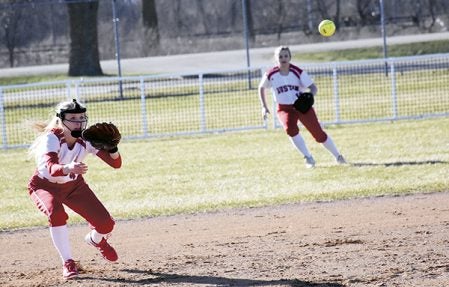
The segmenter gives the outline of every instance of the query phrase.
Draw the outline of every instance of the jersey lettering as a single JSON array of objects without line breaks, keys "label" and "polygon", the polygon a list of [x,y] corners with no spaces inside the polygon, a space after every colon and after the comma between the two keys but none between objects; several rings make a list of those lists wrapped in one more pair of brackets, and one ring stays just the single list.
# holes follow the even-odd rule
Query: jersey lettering
[{"label": "jersey lettering", "polygon": [[291,85],[282,85],[284,86],[280,86],[276,88],[278,94],[279,94],[293,90],[295,91],[299,91],[299,86]]}]

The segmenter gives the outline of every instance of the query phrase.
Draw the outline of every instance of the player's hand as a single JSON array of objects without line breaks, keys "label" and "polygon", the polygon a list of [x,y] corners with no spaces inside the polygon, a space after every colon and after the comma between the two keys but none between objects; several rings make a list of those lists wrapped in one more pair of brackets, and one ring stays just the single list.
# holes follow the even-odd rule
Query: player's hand
[{"label": "player's hand", "polygon": [[64,165],[63,170],[65,174],[71,174],[69,173],[78,174],[84,174],[87,172],[88,168],[88,167],[85,163],[81,162],[72,162],[69,164]]},{"label": "player's hand", "polygon": [[270,112],[268,108],[266,107],[262,107],[262,115],[264,120],[266,120],[268,116],[269,113],[270,115]]}]

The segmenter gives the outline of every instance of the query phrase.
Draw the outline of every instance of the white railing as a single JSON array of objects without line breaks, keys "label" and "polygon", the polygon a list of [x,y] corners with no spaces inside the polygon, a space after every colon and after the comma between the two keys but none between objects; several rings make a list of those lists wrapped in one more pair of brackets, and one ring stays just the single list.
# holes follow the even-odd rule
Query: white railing
[{"label": "white railing", "polygon": [[[172,74],[148,76],[95,78],[6,86],[0,87],[0,130],[3,149],[15,147],[24,147],[30,144],[35,135],[28,125],[29,121],[48,119],[52,109],[61,101],[75,98],[87,104],[90,123],[98,121],[112,121],[118,125],[126,139],[184,135],[254,129],[270,128],[261,116],[257,88],[260,79],[267,67],[225,71],[209,71],[194,75],[190,74]],[[314,78],[319,90],[315,100],[315,105],[320,121],[324,124],[344,124],[444,116],[449,116],[449,53],[423,56],[354,61],[298,64]],[[280,124],[274,115],[271,127],[278,128]],[[271,111],[275,111],[274,102]]]}]

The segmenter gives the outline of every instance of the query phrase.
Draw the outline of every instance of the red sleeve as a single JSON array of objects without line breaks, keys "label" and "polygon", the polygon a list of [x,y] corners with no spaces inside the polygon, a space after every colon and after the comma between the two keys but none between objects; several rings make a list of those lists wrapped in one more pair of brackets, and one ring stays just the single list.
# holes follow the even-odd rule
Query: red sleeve
[{"label": "red sleeve", "polygon": [[58,155],[56,152],[50,152],[44,155],[46,161],[46,165],[49,172],[51,176],[64,176],[67,174],[64,174],[63,169],[63,165],[59,164],[59,160]]},{"label": "red sleeve", "polygon": [[277,67],[274,67],[267,71],[267,76],[268,80],[272,81],[271,80],[271,76],[276,73],[280,71],[280,68],[276,66]]},{"label": "red sleeve", "polygon": [[120,168],[122,164],[121,156],[119,153],[119,157],[117,159],[113,159],[110,155],[109,152],[102,150],[100,150],[96,155],[106,163],[110,166],[116,169]]}]

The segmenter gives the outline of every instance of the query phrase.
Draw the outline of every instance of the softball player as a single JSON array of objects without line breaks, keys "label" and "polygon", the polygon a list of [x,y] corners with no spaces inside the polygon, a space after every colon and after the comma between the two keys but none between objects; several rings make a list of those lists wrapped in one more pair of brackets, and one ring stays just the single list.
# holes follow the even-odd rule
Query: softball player
[{"label": "softball player", "polygon": [[74,100],[70,102],[61,102],[56,109],[56,114],[47,125],[43,124],[36,124],[36,128],[41,132],[31,146],[29,152],[35,156],[37,167],[35,172],[30,179],[28,186],[29,195],[39,210],[47,216],[49,224],[52,241],[62,260],[63,266],[63,278],[68,279],[78,276],[78,271],[72,256],[67,225],[68,215],[64,208],[63,204],[80,215],[89,223],[91,230],[85,237],[85,241],[98,249],[104,258],[110,261],[116,261],[118,257],[116,251],[107,243],[107,236],[113,229],[115,222],[109,213],[84,180],[83,175],[88,171],[88,167],[83,161],[89,153],[97,156],[113,168],[121,168],[121,156],[117,150],[112,153],[94,148],[80,137],[82,130],[86,128],[87,118],[85,106]]},{"label": "softball player", "polygon": [[307,169],[315,167],[315,161],[307,147],[305,142],[299,132],[298,123],[298,119],[312,135],[317,142],[322,144],[335,158],[338,164],[345,164],[346,162],[344,158],[340,153],[329,135],[326,134],[321,127],[313,107],[303,114],[299,112],[294,108],[293,104],[297,98],[297,94],[308,90],[315,96],[317,93],[317,88],[310,76],[304,71],[298,67],[290,63],[291,59],[291,53],[288,47],[282,46],[275,49],[274,54],[277,65],[266,72],[261,79],[258,89],[262,110],[264,120],[270,112],[267,105],[265,95],[265,89],[271,88],[274,99],[277,103],[277,115],[291,141],[298,151],[302,153],[305,159]]}]

